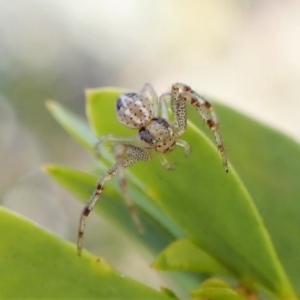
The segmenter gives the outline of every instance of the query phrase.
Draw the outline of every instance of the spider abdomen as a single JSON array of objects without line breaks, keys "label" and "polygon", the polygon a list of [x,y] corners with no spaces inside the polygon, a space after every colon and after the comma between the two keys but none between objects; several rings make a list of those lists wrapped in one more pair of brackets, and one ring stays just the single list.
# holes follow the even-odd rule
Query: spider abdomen
[{"label": "spider abdomen", "polygon": [[138,93],[130,92],[131,93],[126,93],[119,96],[116,102],[116,114],[119,122],[131,128],[135,129],[139,129],[145,126],[152,120],[153,116],[153,112],[151,104],[144,96]]},{"label": "spider abdomen", "polygon": [[156,150],[157,152],[166,153],[170,152],[175,147],[176,143],[176,138],[173,130],[169,123],[165,119],[160,117],[157,117],[152,119],[150,123],[146,127],[142,127],[139,131],[138,136],[139,143],[143,148],[152,149]]}]

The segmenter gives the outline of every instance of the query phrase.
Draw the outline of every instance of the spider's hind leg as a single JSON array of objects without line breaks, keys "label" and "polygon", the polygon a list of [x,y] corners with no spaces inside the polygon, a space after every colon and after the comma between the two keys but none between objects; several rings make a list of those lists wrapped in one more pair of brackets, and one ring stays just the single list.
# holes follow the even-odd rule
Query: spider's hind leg
[{"label": "spider's hind leg", "polygon": [[81,255],[83,242],[84,231],[86,219],[92,210],[98,199],[102,193],[104,187],[104,183],[112,178],[118,171],[119,175],[119,181],[121,189],[125,199],[126,204],[133,220],[133,221],[139,232],[141,234],[143,230],[141,224],[137,215],[132,201],[127,193],[125,176],[124,173],[125,168],[126,168],[137,162],[141,160],[145,161],[151,158],[150,154],[139,148],[131,145],[121,144],[115,146],[115,154],[117,163],[113,166],[101,176],[96,185],[96,187],[92,195],[82,211],[79,224],[77,244],[77,251],[79,256]]},{"label": "spider's hind leg", "polygon": [[122,144],[131,143],[135,142],[136,138],[134,137],[122,137],[115,135],[111,134],[107,134],[107,135],[102,136],[97,142],[95,145],[95,151],[96,157],[100,158],[101,154],[101,150],[104,144],[107,142],[117,143]]},{"label": "spider's hind leg", "polygon": [[[125,169],[136,162],[140,160],[145,161],[151,159],[150,153],[149,153],[138,147],[130,145],[119,144],[114,146],[115,150],[116,164],[118,176],[119,185],[127,207],[131,216],[133,222],[139,234],[139,235],[143,235],[144,231],[143,227],[138,216],[133,202],[128,192],[125,174]],[[126,158],[125,155],[129,155]]]}]

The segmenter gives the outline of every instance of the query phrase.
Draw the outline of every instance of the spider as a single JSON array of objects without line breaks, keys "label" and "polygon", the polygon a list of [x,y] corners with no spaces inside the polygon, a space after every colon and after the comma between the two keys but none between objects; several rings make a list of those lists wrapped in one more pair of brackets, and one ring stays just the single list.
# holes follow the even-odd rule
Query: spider
[{"label": "spider", "polygon": [[[164,155],[172,151],[177,146],[183,147],[185,155],[189,155],[190,147],[186,141],[177,138],[186,131],[187,121],[186,102],[190,102],[200,115],[204,121],[212,131],[219,151],[221,155],[223,165],[226,172],[228,172],[228,165],[227,158],[219,130],[216,115],[211,104],[205,99],[187,85],[180,83],[172,84],[171,91],[158,96],[151,84],[146,83],[139,93],[135,92],[130,92],[120,95],[116,100],[116,115],[119,122],[133,129],[139,130],[134,137],[121,137],[110,134],[103,136],[96,145],[97,152],[105,142],[111,142],[114,150],[116,162],[112,167],[101,176],[96,185],[94,192],[85,206],[81,214],[78,233],[77,248],[78,255],[80,256],[82,251],[82,244],[86,219],[103,191],[104,183],[109,180],[118,173],[119,184],[127,206],[133,221],[139,233],[143,235],[143,229],[132,202],[126,190],[125,169],[139,161],[146,161],[151,159],[151,154],[154,150],[160,154],[162,165],[168,169],[173,169],[174,165],[169,163]],[[169,100],[174,120],[169,120],[168,106]]]}]

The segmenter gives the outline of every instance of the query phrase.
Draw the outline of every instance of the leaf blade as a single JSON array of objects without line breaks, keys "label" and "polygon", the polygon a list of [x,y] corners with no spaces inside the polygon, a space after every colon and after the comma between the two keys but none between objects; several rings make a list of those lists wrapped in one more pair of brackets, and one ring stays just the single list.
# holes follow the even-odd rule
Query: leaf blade
[{"label": "leaf blade", "polygon": [[76,255],[74,245],[63,241],[57,237],[45,231],[36,225],[26,219],[15,214],[4,208],[0,208],[0,235],[3,242],[0,248],[0,254],[2,258],[0,272],[0,292],[1,298],[54,298],[58,297],[71,298],[77,297],[86,298],[97,298],[112,299],[128,297],[130,299],[140,299],[146,296],[158,299],[170,299],[164,295],[141,284],[123,276],[114,271],[103,259],[95,257],[87,252],[80,258]]},{"label": "leaf blade", "polygon": [[229,270],[228,270],[218,262],[213,259],[210,255],[206,253],[200,248],[187,239],[178,239],[162,251],[156,258],[152,266],[157,269],[166,270],[180,270],[193,272],[197,272],[207,274],[217,274],[232,275]]},{"label": "leaf blade", "polygon": [[[150,250],[156,253],[168,244],[176,237],[180,236],[181,233],[172,229],[168,230],[155,219],[151,218],[152,214],[148,215],[147,212],[139,212],[145,228],[145,234],[142,239],[138,234],[133,225],[130,217],[123,200],[116,190],[116,186],[106,186],[105,191],[101,197],[101,201],[95,206],[95,210],[118,226],[119,230],[123,231],[137,242],[147,245]],[[96,177],[86,173],[63,166],[50,164],[43,167],[44,171],[47,173],[62,186],[67,189],[84,202],[86,202],[97,181]]]},{"label": "leaf blade", "polygon": [[[147,166],[147,173],[142,163],[133,166],[130,171],[143,182],[147,182],[145,193],[149,196],[186,232],[187,236],[227,267],[242,277],[250,278],[281,297],[289,296],[293,297],[293,291],[275,252],[268,234],[250,196],[231,165],[230,174],[224,174],[221,167],[220,158],[215,148],[192,122],[184,136],[195,151],[201,153],[201,159],[193,151],[188,159],[184,159],[181,154],[176,150],[168,156],[179,164],[175,172],[170,172],[166,175],[155,158]],[[99,135],[110,133],[112,129],[124,136],[125,129],[121,129],[113,114],[113,105],[112,100],[117,98],[121,90],[103,89],[90,91],[87,101],[88,118],[93,129]],[[107,118],[99,117],[99,111]],[[107,93],[111,96],[106,99]],[[189,191],[188,196],[185,191]]]},{"label": "leaf blade", "polygon": [[[298,255],[300,252],[299,227],[300,229],[300,202],[298,201],[300,196],[300,187],[299,183],[300,173],[300,147],[298,143],[284,134],[245,115],[223,105],[219,104],[216,107],[219,114],[222,118],[222,127],[224,135],[224,139],[229,142],[227,146],[231,159],[239,174],[249,191],[263,218],[265,224],[269,232],[279,257],[297,293],[300,294],[300,266],[298,262]],[[239,128],[238,133],[235,128]]]}]

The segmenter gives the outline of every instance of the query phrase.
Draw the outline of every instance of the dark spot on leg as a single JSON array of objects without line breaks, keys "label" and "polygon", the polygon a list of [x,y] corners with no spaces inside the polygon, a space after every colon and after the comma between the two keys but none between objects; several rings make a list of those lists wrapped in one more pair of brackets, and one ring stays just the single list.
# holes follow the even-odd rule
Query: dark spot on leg
[{"label": "dark spot on leg", "polygon": [[91,211],[92,210],[87,207],[85,207],[83,213],[84,216],[88,216]]},{"label": "dark spot on leg", "polygon": [[81,238],[83,237],[84,232],[83,231],[79,231],[78,233],[78,237]]},{"label": "dark spot on leg", "polygon": [[209,127],[211,128],[215,127],[215,123],[210,119],[209,118],[206,122]]},{"label": "dark spot on leg", "polygon": [[194,105],[199,102],[197,100],[197,99],[193,97],[192,99],[191,97],[191,104]]},{"label": "dark spot on leg", "polygon": [[135,210],[135,207],[134,206],[130,204],[131,205],[127,205],[128,211],[131,213],[129,214],[133,214]]},{"label": "dark spot on leg", "polygon": [[207,109],[211,109],[212,105],[207,101],[205,101],[204,105]]},{"label": "dark spot on leg", "polygon": [[223,145],[218,145],[218,149],[220,152],[224,152],[224,148]]}]

